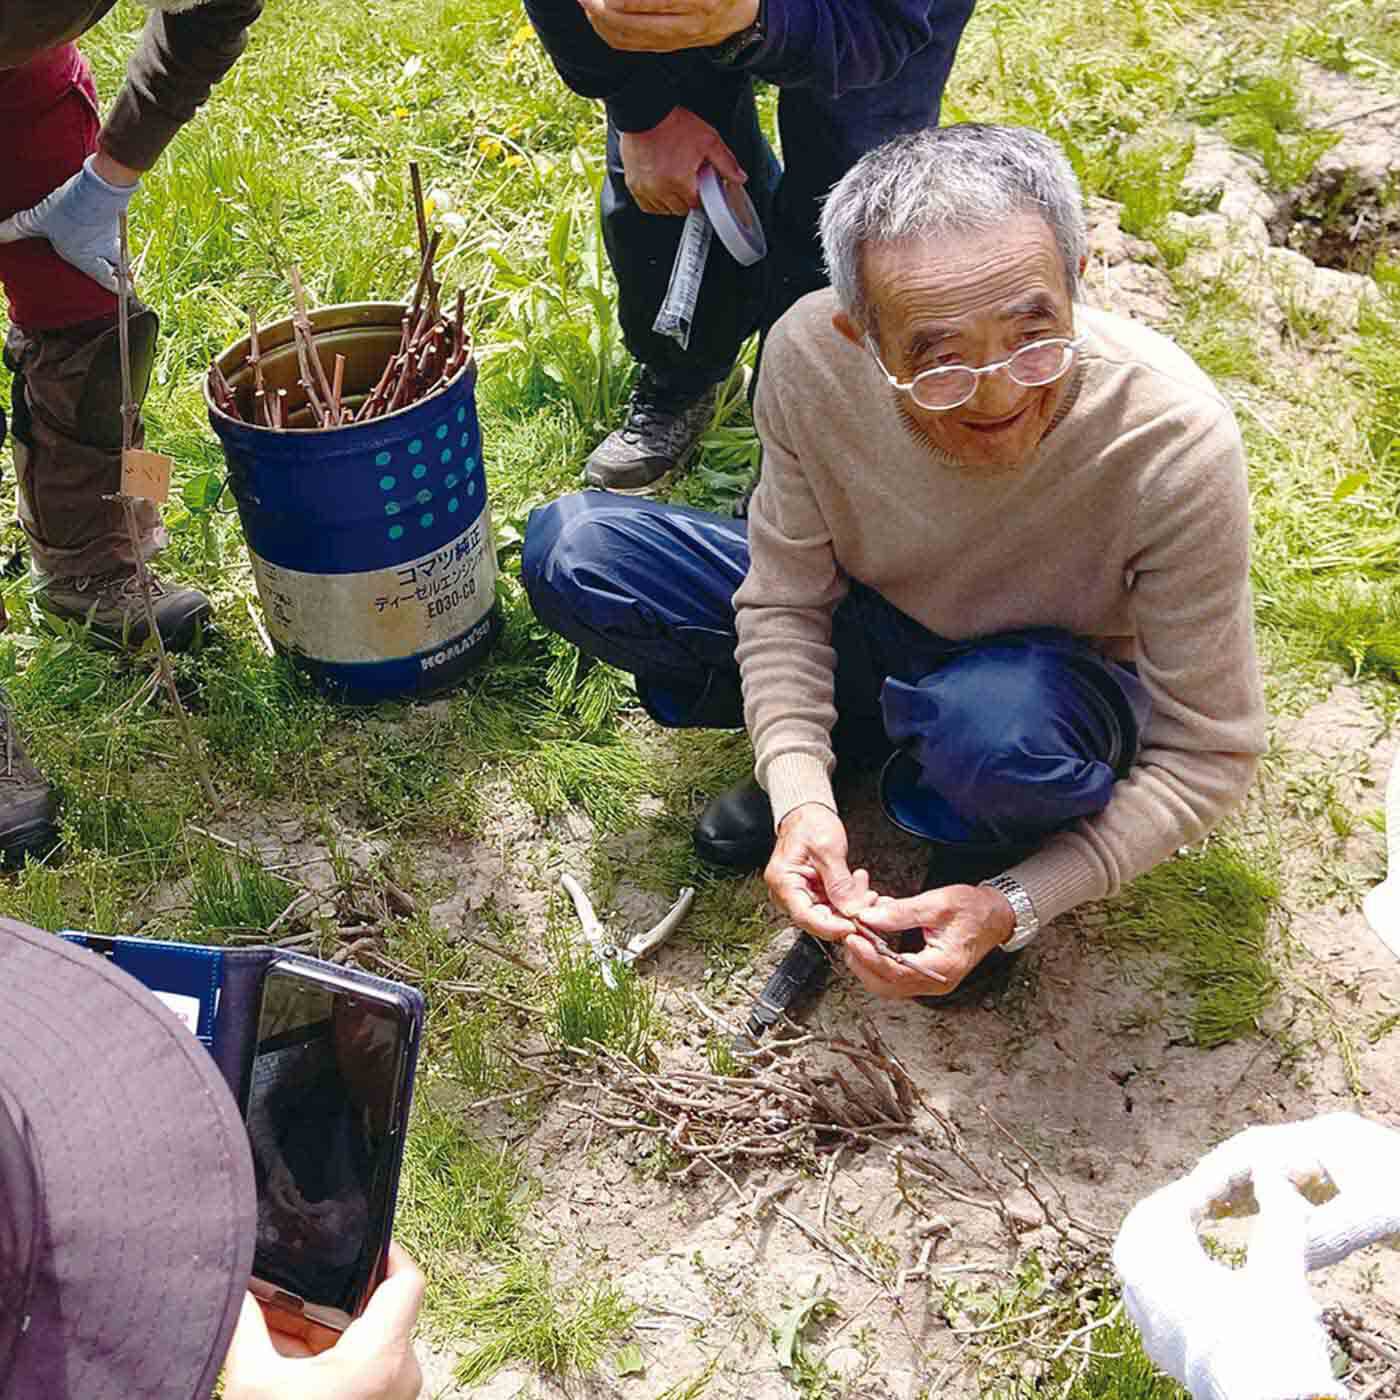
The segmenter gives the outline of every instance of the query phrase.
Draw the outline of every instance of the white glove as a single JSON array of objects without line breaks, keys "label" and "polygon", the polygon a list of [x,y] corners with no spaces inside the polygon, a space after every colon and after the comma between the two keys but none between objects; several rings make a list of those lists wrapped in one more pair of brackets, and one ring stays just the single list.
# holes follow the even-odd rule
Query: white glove
[{"label": "white glove", "polygon": [[118,223],[120,213],[127,208],[137,186],[113,186],[93,170],[94,155],[87,158],[81,170],[39,203],[0,222],[0,244],[33,237],[47,238],[56,253],[109,291],[117,293]]},{"label": "white glove", "polygon": [[[1124,1305],[1141,1332],[1149,1356],[1200,1400],[1300,1400],[1304,1397],[1347,1397],[1348,1391],[1332,1376],[1325,1333],[1306,1281],[1306,1269],[1337,1261],[1357,1248],[1400,1232],[1400,1133],[1350,1114],[1335,1114],[1296,1124],[1248,1129],[1209,1153],[1188,1176],[1154,1193],[1131,1211],[1115,1242],[1114,1263],[1124,1283]],[[1243,1203],[1250,1181],[1260,1209],[1245,1269],[1235,1272],[1209,1259],[1196,1237],[1196,1222],[1205,1216],[1235,1213]],[[1319,1199],[1331,1184],[1339,1193],[1321,1206],[1311,1206],[1299,1190]]]}]

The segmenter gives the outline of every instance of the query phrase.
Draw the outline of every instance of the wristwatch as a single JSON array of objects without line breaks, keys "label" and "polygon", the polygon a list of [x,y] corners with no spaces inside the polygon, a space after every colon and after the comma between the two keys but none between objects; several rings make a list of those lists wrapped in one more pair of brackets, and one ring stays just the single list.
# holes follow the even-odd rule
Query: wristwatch
[{"label": "wristwatch", "polygon": [[734,65],[765,39],[766,0],[759,0],[759,7],[754,21],[711,48],[710,55],[715,62],[726,65]]},{"label": "wristwatch", "polygon": [[1031,942],[1039,932],[1040,921],[1033,902],[1029,894],[1019,881],[1007,874],[999,874],[980,882],[981,886],[996,890],[1003,895],[1011,906],[1015,920],[1012,935],[1000,946],[1004,952],[1016,952]]}]

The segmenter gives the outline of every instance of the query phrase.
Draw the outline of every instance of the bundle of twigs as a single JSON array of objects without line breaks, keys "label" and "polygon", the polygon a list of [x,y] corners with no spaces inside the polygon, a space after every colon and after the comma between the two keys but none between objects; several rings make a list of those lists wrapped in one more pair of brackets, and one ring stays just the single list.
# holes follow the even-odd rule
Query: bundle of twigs
[{"label": "bundle of twigs", "polygon": [[[592,1084],[601,1094],[602,1106],[574,1105],[582,1112],[607,1125],[653,1136],[696,1165],[790,1157],[802,1148],[905,1132],[912,1122],[915,1100],[913,1082],[881,1041],[872,1024],[862,1025],[862,1043],[808,1032],[754,1051],[744,1072],[727,1074],[675,1069],[651,1073],[611,1049],[596,1045],[584,1054]],[[820,1048],[831,1053],[829,1062],[818,1069],[807,1052]]]},{"label": "bundle of twigs", "polygon": [[[377,382],[356,409],[347,405],[343,398],[345,356],[337,354],[329,374],[317,349],[298,266],[290,270],[294,308],[292,323],[300,384],[315,427],[340,427],[381,417],[426,398],[445,386],[464,368],[472,347],[466,327],[465,293],[459,289],[452,313],[442,311],[440,283],[434,275],[434,263],[440,243],[440,233],[429,234],[418,165],[410,165],[421,261],[409,313],[402,318],[400,342]],[[209,394],[223,414],[280,432],[288,426],[287,390],[270,390],[265,385],[257,319],[250,314],[248,365],[253,375],[252,417],[246,419],[235,392],[217,362],[210,365]]]}]

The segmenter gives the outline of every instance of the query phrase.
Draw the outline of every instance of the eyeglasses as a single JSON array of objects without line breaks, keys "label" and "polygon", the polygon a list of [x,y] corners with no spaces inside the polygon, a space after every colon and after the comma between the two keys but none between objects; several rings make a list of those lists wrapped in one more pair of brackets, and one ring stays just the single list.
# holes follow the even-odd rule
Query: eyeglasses
[{"label": "eyeglasses", "polygon": [[958,365],[932,368],[919,373],[911,381],[901,382],[889,373],[870,339],[866,336],[866,345],[880,369],[892,387],[909,393],[916,403],[929,411],[947,411],[963,405],[976,393],[978,378],[1005,369],[1015,383],[1023,387],[1040,387],[1058,380],[1070,369],[1081,340],[1061,337],[1051,337],[1027,344],[1006,359],[980,367]]}]

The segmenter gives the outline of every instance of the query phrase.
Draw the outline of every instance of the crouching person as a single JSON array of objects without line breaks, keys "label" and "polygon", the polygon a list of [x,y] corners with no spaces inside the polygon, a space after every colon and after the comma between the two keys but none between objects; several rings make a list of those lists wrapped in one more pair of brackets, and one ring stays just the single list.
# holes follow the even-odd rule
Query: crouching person
[{"label": "crouching person", "polygon": [[[764,466],[747,522],[603,493],[571,495],[533,513],[525,541],[523,578],[538,616],[590,654],[635,673],[642,702],[662,725],[746,725],[756,752],[756,780],[713,798],[696,825],[696,846],[707,859],[739,869],[763,866],[775,902],[804,931],[843,944],[847,964],[870,990],[889,997],[948,996],[977,968],[982,979],[1072,905],[1108,895],[1209,830],[1247,789],[1265,736],[1251,618],[1246,484],[1239,431],[1221,394],[1183,352],[1149,328],[1075,302],[1087,245],[1079,191],[1065,158],[1047,138],[1025,129],[963,124],[900,138],[861,159],[828,197],[821,231],[833,288],[803,298],[775,328],[754,402]],[[890,821],[932,843],[924,893],[894,900],[851,865],[832,772],[878,757],[881,799]],[[870,940],[919,928],[921,948],[903,961],[880,956]]]}]

